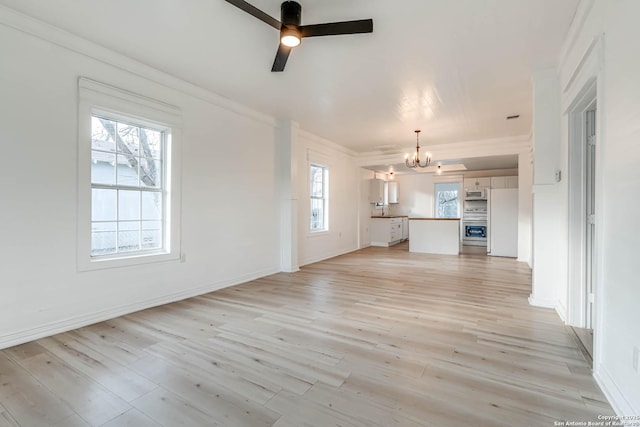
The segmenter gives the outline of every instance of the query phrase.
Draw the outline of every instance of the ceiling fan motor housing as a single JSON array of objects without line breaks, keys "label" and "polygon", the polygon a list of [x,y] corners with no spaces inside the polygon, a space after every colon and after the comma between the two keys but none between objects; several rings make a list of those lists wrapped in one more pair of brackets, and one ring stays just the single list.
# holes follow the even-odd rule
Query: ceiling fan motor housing
[{"label": "ceiling fan motor housing", "polygon": [[286,1],[281,4],[281,20],[283,27],[288,26],[298,27],[301,23],[301,5],[294,1]]}]

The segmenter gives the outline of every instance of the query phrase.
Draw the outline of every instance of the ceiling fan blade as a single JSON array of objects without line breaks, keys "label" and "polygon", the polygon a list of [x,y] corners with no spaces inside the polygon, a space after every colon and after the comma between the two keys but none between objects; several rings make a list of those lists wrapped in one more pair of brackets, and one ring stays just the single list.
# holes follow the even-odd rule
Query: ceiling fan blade
[{"label": "ceiling fan blade", "polygon": [[278,50],[272,67],[272,72],[282,72],[284,69],[290,53],[292,48],[282,45],[284,44],[279,44]]},{"label": "ceiling fan blade", "polygon": [[320,24],[299,26],[299,30],[302,32],[302,37],[310,37],[336,35],[350,34],[365,33],[369,33],[373,32],[373,19],[363,19],[365,20],[360,20],[339,22]]},{"label": "ceiling fan blade", "polygon": [[281,22],[274,18],[252,5],[243,0],[225,0],[229,3],[235,6],[249,14],[264,22],[278,30],[282,29],[281,28]]}]

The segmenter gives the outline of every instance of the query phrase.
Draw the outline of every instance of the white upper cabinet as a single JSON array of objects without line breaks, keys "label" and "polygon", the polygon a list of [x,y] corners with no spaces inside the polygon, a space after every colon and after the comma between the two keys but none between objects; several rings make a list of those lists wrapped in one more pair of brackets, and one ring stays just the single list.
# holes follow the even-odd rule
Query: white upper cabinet
[{"label": "white upper cabinet", "polygon": [[502,176],[498,177],[491,177],[491,188],[494,189],[501,189],[506,188],[506,177]]},{"label": "white upper cabinet", "polygon": [[502,188],[518,188],[518,176],[503,176],[499,177],[491,177],[491,188],[497,189]]},{"label": "white upper cabinet", "polygon": [[399,203],[398,196],[398,182],[396,181],[388,181],[387,186],[388,184],[388,203],[391,204],[395,204]]},{"label": "white upper cabinet", "polygon": [[467,189],[473,190],[474,189],[490,187],[491,185],[491,177],[479,177],[477,178],[465,178],[463,182],[465,191]]},{"label": "white upper cabinet", "polygon": [[380,179],[370,179],[370,194],[369,203],[384,203],[384,185],[385,181]]}]

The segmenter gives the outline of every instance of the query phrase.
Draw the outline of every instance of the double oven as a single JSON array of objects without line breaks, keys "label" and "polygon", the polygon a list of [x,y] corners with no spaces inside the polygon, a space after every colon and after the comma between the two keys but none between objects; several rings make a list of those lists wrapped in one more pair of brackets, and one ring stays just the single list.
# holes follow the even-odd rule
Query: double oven
[{"label": "double oven", "polygon": [[465,199],[463,214],[463,244],[477,246],[487,246],[488,229],[487,228],[487,201],[479,199]]}]

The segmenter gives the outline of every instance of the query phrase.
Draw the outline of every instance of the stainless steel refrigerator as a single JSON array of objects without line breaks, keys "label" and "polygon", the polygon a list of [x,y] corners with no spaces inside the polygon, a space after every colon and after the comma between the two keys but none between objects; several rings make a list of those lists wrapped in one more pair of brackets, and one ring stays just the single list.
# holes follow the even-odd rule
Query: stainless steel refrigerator
[{"label": "stainless steel refrigerator", "polygon": [[491,189],[489,193],[488,202],[488,235],[487,250],[488,254],[494,256],[513,257],[517,257],[518,247],[518,189],[512,188],[506,188],[504,189]]}]

